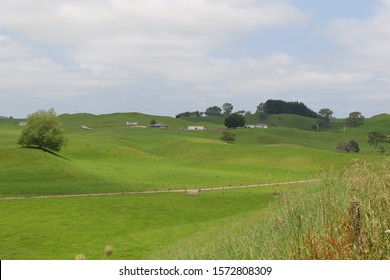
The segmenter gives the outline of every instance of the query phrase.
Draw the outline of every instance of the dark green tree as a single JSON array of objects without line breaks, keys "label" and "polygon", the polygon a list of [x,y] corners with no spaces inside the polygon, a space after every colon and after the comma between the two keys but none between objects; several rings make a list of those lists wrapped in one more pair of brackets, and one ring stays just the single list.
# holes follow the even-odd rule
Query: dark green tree
[{"label": "dark green tree", "polygon": [[324,127],[328,127],[333,114],[333,111],[331,109],[327,108],[322,108],[318,113],[320,120],[321,118],[321,123]]},{"label": "dark green tree", "polygon": [[233,105],[230,103],[225,103],[222,105],[223,115],[227,116],[231,114],[233,110]]},{"label": "dark green tree", "polygon": [[27,122],[26,126],[23,128],[22,133],[19,139],[18,144],[22,145],[31,146],[36,146],[40,149],[46,149],[54,151],[60,151],[65,144],[65,140],[64,133],[61,127],[61,123],[59,119],[56,114],[55,110],[52,108],[47,111],[43,110],[39,110],[36,112],[28,115]]},{"label": "dark green tree", "polygon": [[346,125],[352,127],[356,127],[364,124],[364,120],[365,118],[361,113],[356,111],[349,114],[349,116],[346,121]]},{"label": "dark green tree", "polygon": [[222,116],[222,110],[221,108],[217,106],[215,106],[207,108],[205,112],[203,113],[207,116]]},{"label": "dark green tree", "polygon": [[[389,143],[389,141],[387,135],[377,132],[370,132],[368,136],[368,142],[369,144],[374,146],[375,150],[378,150],[379,146],[378,145],[382,143]],[[381,150],[385,149],[382,146]]]},{"label": "dark green tree", "polygon": [[256,115],[257,113],[260,120],[265,120],[267,115],[267,105],[265,103],[261,103],[257,106]]},{"label": "dark green tree", "polygon": [[224,123],[226,127],[231,128],[244,127],[245,125],[245,117],[239,114],[235,113],[226,117]]}]

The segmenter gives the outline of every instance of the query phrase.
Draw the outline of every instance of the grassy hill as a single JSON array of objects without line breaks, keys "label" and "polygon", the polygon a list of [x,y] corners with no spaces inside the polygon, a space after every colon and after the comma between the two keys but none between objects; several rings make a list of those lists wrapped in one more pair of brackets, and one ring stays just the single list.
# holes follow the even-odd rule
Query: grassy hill
[{"label": "grassy hill", "polygon": [[[57,155],[34,149],[20,147],[16,143],[22,129],[18,120],[0,119],[0,199],[15,196],[94,193],[181,189],[254,184],[307,179],[316,177],[325,170],[340,171],[356,158],[376,162],[388,157],[372,154],[372,149],[367,143],[367,131],[376,130],[389,134],[390,128],[389,115],[382,115],[371,118],[361,127],[348,129],[344,134],[342,130],[314,131],[305,129],[313,120],[287,115],[276,116],[269,120],[277,125],[266,129],[235,129],[236,141],[232,144],[225,143],[220,139],[223,126],[218,119],[199,118],[195,121],[208,129],[203,131],[189,131],[181,129],[195,123],[190,119],[178,119],[134,113],[124,113],[96,115],[82,113],[60,115],[68,142],[66,146]],[[32,259],[53,258],[67,259],[82,251],[93,259],[105,258],[98,251],[106,245],[113,245],[120,250],[116,258],[146,258],[150,254],[194,234],[208,230],[213,224],[232,223],[254,212],[258,213],[275,200],[274,191],[280,191],[273,187],[262,190],[250,189],[203,193],[193,198],[182,194],[172,194],[66,199],[53,198],[45,200],[0,200],[0,238],[3,243],[0,252],[0,258]],[[361,154],[349,154],[335,149],[338,142],[353,139],[360,144]],[[139,125],[148,125],[152,119],[169,126],[165,129],[129,128],[125,122],[137,121]],[[52,251],[39,251],[43,244]],[[294,124],[301,123],[300,129],[293,128]],[[45,222],[39,222],[45,216]]]},{"label": "grassy hill", "polygon": [[[1,135],[0,190],[1,195],[63,194],[164,189],[174,189],[249,184],[311,178],[321,169],[333,167],[339,170],[353,158],[371,157],[365,154],[372,149],[367,143],[367,135],[363,131],[378,128],[384,130],[388,127],[387,116],[379,116],[367,121],[363,127],[350,129],[345,133],[334,131],[310,131],[284,127],[272,127],[268,129],[237,129],[233,131],[237,135],[235,144],[228,144],[221,141],[220,132],[223,126],[213,123],[201,122],[208,129],[204,131],[188,131],[179,129],[193,124],[187,120],[133,113],[120,113],[105,115],[77,114],[60,116],[68,139],[67,146],[56,156],[34,149],[21,148],[16,143],[22,127],[18,126],[19,120],[0,120]],[[363,153],[353,155],[340,152],[335,149],[338,142],[353,139],[359,143]],[[126,121],[137,121],[139,125],[147,125],[152,119],[168,125],[170,129],[142,129],[130,128],[126,125]],[[291,125],[295,122],[302,122],[302,117],[283,116],[279,119]],[[90,128],[83,130],[82,126]]]}]

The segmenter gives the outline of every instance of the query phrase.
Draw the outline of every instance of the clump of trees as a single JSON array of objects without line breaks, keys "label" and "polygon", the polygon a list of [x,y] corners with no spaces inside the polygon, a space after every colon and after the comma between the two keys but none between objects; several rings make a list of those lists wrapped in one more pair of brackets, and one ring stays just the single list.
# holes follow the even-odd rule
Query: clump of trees
[{"label": "clump of trees", "polygon": [[203,115],[203,112],[196,111],[192,112],[186,111],[188,112],[185,112],[177,114],[175,118],[191,117],[199,117]]},{"label": "clump of trees", "polygon": [[65,139],[63,130],[61,126],[61,123],[54,109],[52,108],[47,111],[43,110],[39,110],[36,112],[29,115],[28,116],[26,125],[22,131],[21,135],[18,141],[18,144],[28,146],[35,146],[41,149],[46,149],[54,151],[60,151],[65,144]]},{"label": "clump of trees", "polygon": [[224,123],[227,128],[231,128],[244,127],[245,125],[245,118],[244,116],[237,113],[234,113],[226,117]]},{"label": "clump of trees", "polygon": [[266,103],[261,103],[257,108],[257,112],[258,114],[263,116],[269,114],[294,114],[312,118],[318,118],[318,114],[312,110],[307,107],[304,103],[295,101],[293,102],[288,102],[281,100],[274,100],[270,99],[265,102]]},{"label": "clump of trees", "polygon": [[203,113],[207,116],[222,116],[222,109],[220,107],[216,106],[212,106],[212,107],[207,108],[205,112]]},{"label": "clump of trees", "polygon": [[[205,115],[206,116],[215,116],[220,117],[225,116],[225,117],[230,115],[233,114],[233,110],[234,106],[230,103],[226,102],[220,107],[215,105],[207,108],[204,112],[195,111],[193,112],[189,112],[189,111],[177,114],[175,118],[192,117],[201,117]],[[234,113],[242,115],[248,114],[251,114],[250,111],[240,110]]]},{"label": "clump of trees", "polygon": [[343,150],[348,152],[353,152],[358,153],[360,150],[359,146],[357,142],[353,140],[346,140],[348,141],[343,141],[338,144],[336,148],[340,150]]}]

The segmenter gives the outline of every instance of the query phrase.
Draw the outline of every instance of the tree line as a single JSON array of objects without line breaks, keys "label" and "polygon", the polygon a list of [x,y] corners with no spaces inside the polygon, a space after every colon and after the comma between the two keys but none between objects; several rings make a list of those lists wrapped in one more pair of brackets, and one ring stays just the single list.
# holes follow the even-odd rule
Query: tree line
[{"label": "tree line", "polygon": [[[293,114],[311,118],[318,119],[317,123],[314,125],[318,128],[317,126],[328,127],[333,116],[333,111],[328,108],[323,108],[317,112],[314,111],[301,102],[295,101],[290,102],[282,100],[275,100],[271,99],[261,103],[257,106],[255,114],[259,116],[259,120],[265,120],[269,114]],[[208,107],[204,112],[197,111],[189,112],[189,111],[177,114],[175,118],[194,117],[201,117],[205,116],[209,117],[213,116],[220,117],[226,117],[232,114],[237,114],[243,116],[253,113],[243,110],[233,112],[234,106],[230,103],[224,103],[221,107],[216,105]],[[364,122],[365,117],[361,113],[356,111],[357,112],[351,112],[346,120],[345,124],[346,126],[355,127],[362,125]]]}]

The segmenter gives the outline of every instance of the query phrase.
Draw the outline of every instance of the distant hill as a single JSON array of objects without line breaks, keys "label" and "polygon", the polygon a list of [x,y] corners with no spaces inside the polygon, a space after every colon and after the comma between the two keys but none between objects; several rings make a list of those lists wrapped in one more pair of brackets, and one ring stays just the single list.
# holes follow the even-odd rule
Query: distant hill
[{"label": "distant hill", "polygon": [[[70,127],[76,127],[78,128],[82,125],[87,126],[92,128],[103,127],[125,127],[127,122],[137,122],[137,124],[141,126],[145,126],[149,125],[152,120],[154,120],[159,123],[166,125],[170,128],[176,129],[185,128],[193,123],[193,122],[185,118],[178,119],[166,116],[158,116],[145,114],[134,112],[128,113],[115,113],[109,114],[95,115],[87,113],[69,114],[64,114],[59,116],[63,122],[65,126]],[[218,125],[206,118],[198,117],[200,118],[193,118],[196,119],[199,125],[203,125],[207,128],[214,128],[218,127]],[[221,123],[223,126],[223,118]]]},{"label": "distant hill", "polygon": [[357,128],[360,130],[371,131],[375,131],[382,132],[388,134],[390,133],[390,114],[380,114],[375,116],[374,116],[365,120],[364,124],[360,127]]}]

